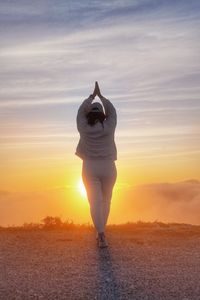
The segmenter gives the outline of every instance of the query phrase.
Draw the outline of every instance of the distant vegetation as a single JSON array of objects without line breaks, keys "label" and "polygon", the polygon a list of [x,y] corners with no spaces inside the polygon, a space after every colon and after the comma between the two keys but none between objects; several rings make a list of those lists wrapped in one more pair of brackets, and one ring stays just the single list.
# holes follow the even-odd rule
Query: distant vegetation
[{"label": "distant vegetation", "polygon": [[[62,221],[60,217],[47,216],[41,220],[41,223],[25,223],[21,226],[11,225],[12,226],[2,227],[0,225],[0,230],[7,230],[5,229],[14,230],[18,229],[23,230],[42,230],[65,229],[92,229],[94,226],[88,223],[80,224],[76,224],[71,220]],[[160,230],[164,229],[168,230],[175,229],[187,230],[192,227],[199,231],[200,229],[200,225],[195,225],[180,223],[165,223],[155,220],[157,221],[151,222],[138,221],[136,222],[129,222],[122,224],[107,224],[107,228],[110,228],[118,230],[119,229],[126,230],[141,230],[145,229],[154,230],[158,229]]]},{"label": "distant vegetation", "polygon": [[91,227],[91,225],[89,223],[85,224],[74,224],[74,222],[73,221],[65,220],[67,221],[62,221],[60,217],[47,216],[41,220],[41,223],[32,223],[34,222],[29,223],[25,223],[21,226],[13,225],[5,227],[0,227],[0,229],[67,229],[80,228],[84,228]]}]

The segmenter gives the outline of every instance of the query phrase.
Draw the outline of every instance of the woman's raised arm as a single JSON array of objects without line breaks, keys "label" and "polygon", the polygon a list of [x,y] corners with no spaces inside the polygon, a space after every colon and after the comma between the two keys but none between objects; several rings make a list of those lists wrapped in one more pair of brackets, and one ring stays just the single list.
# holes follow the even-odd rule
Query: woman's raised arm
[{"label": "woman's raised arm", "polygon": [[101,94],[99,86],[97,80],[95,84],[95,89],[97,94],[102,102],[105,110],[106,120],[108,125],[115,128],[117,123],[117,117],[116,110],[114,106],[111,102],[111,101],[106,98]]},{"label": "woman's raised arm", "polygon": [[83,101],[78,110],[76,121],[77,121],[77,128],[79,132],[83,130],[85,126],[86,124],[87,126],[87,120],[86,116],[88,112],[89,112],[91,108],[91,104],[96,95],[96,85],[93,92],[93,93],[86,99]]}]

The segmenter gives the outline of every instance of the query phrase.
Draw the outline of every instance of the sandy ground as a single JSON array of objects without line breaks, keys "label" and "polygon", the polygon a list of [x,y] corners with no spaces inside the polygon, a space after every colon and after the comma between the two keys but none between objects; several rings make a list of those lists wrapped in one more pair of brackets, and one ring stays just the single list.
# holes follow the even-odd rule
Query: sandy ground
[{"label": "sandy ground", "polygon": [[184,300],[189,299],[200,300],[200,227],[180,225],[163,226],[148,224],[130,226],[108,226],[106,230],[107,239],[109,244],[109,248],[99,249],[97,246],[93,227],[89,228],[68,230],[67,229],[45,230],[0,230],[0,299],[6,300],[13,299],[90,299],[160,299],[179,299]]}]

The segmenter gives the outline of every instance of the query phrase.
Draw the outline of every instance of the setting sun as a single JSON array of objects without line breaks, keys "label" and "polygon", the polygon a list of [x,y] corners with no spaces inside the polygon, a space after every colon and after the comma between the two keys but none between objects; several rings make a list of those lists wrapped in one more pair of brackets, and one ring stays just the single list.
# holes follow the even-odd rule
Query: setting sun
[{"label": "setting sun", "polygon": [[87,199],[87,195],[85,187],[81,178],[80,179],[78,183],[78,189],[81,195],[84,199]]}]

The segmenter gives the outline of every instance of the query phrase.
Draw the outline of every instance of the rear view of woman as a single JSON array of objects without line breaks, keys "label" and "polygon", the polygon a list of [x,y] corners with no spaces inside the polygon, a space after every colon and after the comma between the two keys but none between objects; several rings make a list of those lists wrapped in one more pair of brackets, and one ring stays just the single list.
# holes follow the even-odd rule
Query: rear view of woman
[{"label": "rear view of woman", "polygon": [[[114,137],[115,130],[117,122],[117,118],[116,111],[113,105],[109,100],[102,96],[97,82],[96,81],[94,92],[88,98],[83,101],[78,110],[77,119],[77,128],[80,135],[80,139],[75,154],[82,159],[82,177],[87,193],[88,200],[90,205],[90,211],[93,223],[97,232],[97,240],[99,248],[107,247],[108,245],[105,234],[105,229],[110,210],[111,201],[113,188],[117,177],[117,171],[115,163],[117,159],[117,152]],[[97,102],[92,103],[96,95],[99,97],[103,105]]]}]

